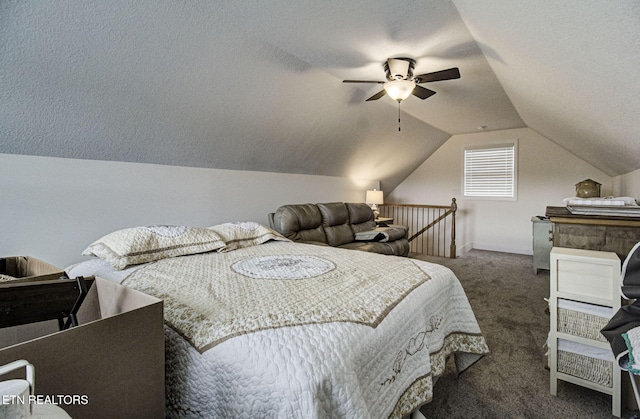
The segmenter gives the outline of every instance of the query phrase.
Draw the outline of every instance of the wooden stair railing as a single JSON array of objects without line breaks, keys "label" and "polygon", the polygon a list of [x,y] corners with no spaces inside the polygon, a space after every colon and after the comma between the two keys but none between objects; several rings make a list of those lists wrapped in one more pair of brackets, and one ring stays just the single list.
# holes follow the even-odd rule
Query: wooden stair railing
[{"label": "wooden stair railing", "polygon": [[[436,205],[402,204],[384,204],[380,206],[380,217],[393,218],[393,223],[409,226],[409,236],[410,252],[445,257],[456,258],[455,225],[455,217],[457,209],[456,198],[452,198],[450,206]],[[449,215],[451,216],[450,229],[446,228]],[[448,238],[450,242],[448,255],[446,243]]]}]

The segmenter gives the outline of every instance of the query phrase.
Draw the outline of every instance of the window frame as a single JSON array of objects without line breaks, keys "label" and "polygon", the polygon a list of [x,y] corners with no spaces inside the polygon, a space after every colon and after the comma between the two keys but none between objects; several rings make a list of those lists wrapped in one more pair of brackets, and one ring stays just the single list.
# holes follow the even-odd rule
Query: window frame
[{"label": "window frame", "polygon": [[[507,201],[517,201],[518,197],[518,139],[498,142],[489,142],[481,144],[471,144],[463,146],[462,155],[462,183],[461,188],[463,198],[469,200],[484,200]],[[492,195],[467,195],[467,151],[480,150],[500,149],[503,148],[513,148],[513,169],[512,182],[513,192],[512,196]]]}]

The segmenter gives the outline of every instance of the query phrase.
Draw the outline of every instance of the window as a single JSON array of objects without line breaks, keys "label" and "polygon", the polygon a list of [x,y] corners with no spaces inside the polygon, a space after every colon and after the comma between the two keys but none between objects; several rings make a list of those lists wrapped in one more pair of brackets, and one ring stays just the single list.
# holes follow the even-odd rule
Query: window
[{"label": "window", "polygon": [[466,147],[464,151],[464,167],[463,188],[465,197],[511,199],[516,199],[516,142],[507,144],[494,144],[475,147]]}]

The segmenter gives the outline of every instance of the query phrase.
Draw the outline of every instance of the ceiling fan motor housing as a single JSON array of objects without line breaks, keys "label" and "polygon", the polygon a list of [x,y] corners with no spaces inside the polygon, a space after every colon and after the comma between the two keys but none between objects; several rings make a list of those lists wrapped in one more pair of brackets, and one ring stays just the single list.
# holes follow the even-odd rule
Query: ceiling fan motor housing
[{"label": "ceiling fan motor housing", "polygon": [[386,73],[388,81],[399,80],[411,80],[413,77],[413,71],[415,67],[416,61],[410,58],[402,57],[397,58],[391,58],[387,60],[384,64],[384,69]]}]

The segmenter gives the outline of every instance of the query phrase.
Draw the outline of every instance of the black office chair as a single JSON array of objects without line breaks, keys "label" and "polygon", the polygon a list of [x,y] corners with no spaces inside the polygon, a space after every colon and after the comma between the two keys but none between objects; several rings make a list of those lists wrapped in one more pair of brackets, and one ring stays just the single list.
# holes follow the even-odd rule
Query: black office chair
[{"label": "black office chair", "polygon": [[[636,401],[640,407],[640,396],[638,380],[640,375],[640,241],[629,252],[622,266],[621,273],[620,292],[623,298],[630,301],[630,304],[622,306],[601,331],[610,344],[619,366],[624,371],[628,371]],[[635,415],[631,418],[638,419],[639,415]]]}]

